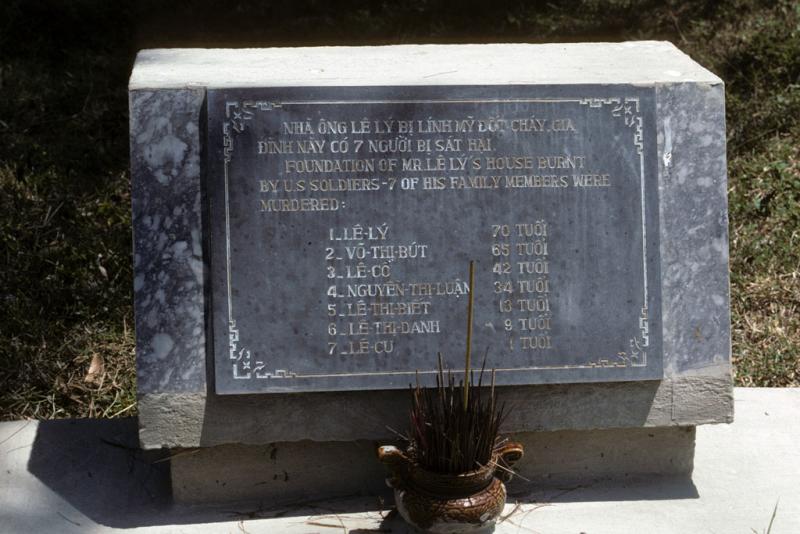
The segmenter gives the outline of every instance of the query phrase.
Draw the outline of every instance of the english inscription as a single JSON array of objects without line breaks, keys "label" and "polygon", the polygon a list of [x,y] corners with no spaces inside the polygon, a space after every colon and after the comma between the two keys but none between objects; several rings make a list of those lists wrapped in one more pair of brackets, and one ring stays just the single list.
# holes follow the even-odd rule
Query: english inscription
[{"label": "english inscription", "polygon": [[662,378],[654,90],[629,86],[531,87],[476,87],[275,88],[209,90],[207,190],[210,234],[212,327],[216,392],[222,394],[332,390],[405,388],[418,376],[428,383],[434,374],[438,352],[454,370],[464,364],[468,261],[476,260],[474,352],[496,371],[500,385],[658,379]]}]

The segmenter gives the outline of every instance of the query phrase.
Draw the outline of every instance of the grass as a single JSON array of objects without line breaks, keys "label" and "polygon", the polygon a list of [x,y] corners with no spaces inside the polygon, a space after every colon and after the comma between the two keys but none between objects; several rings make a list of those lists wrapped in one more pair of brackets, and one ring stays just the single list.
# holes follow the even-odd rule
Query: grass
[{"label": "grass", "polygon": [[737,384],[751,386],[800,386],[800,121],[800,3],[788,0],[657,1],[653,0],[575,0],[547,3],[498,0],[488,5],[474,1],[421,0],[405,2],[346,0],[337,3],[318,0],[263,2],[237,0],[224,4],[203,0],[172,2],[169,12],[153,0],[108,2],[97,0],[6,0],[0,4],[0,419],[130,415],[135,413],[126,83],[136,49],[161,46],[282,46],[328,44],[378,44],[414,42],[571,41],[646,39],[669,39],[725,80],[727,87],[733,349]]},{"label": "grass", "polygon": [[[16,267],[0,272],[3,307],[0,317],[2,326],[2,364],[0,368],[0,406],[4,414],[41,418],[76,416],[111,416],[129,412],[135,404],[134,356],[131,315],[129,236],[120,230],[130,223],[129,212],[118,207],[129,202],[127,187],[122,179],[111,179],[102,187],[81,193],[74,192],[54,198],[53,191],[60,189],[54,182],[60,178],[56,173],[47,173],[34,183],[22,183],[9,167],[0,168],[0,209],[5,216],[0,219],[0,233],[3,237],[3,261]],[[97,373],[88,374],[93,359]]]},{"label": "grass", "polygon": [[798,358],[800,331],[800,147],[781,137],[768,140],[759,152],[747,158],[735,158],[731,163],[731,172],[747,180],[740,180],[731,187],[732,295],[734,353],[737,382],[742,385],[773,386],[800,385],[800,365]]}]

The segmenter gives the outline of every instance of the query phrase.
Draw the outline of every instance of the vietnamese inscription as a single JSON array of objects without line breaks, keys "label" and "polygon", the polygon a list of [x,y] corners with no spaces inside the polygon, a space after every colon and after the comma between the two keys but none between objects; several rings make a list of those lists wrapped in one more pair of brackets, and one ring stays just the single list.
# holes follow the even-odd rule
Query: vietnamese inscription
[{"label": "vietnamese inscription", "polygon": [[208,189],[216,389],[218,393],[392,388],[407,387],[418,370],[424,381],[433,372],[438,352],[456,369],[464,349],[468,261],[477,260],[475,295],[475,350],[484,353],[500,384],[657,379],[661,376],[654,112],[652,88],[586,86],[579,88],[512,87],[321,88],[211,90],[208,99]]}]

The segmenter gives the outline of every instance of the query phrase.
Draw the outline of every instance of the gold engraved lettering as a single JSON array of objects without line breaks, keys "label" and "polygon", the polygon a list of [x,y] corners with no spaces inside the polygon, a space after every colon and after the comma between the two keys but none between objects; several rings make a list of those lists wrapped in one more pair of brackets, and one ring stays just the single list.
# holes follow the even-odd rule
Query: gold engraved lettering
[{"label": "gold engraved lettering", "polygon": [[611,186],[609,174],[582,174],[580,175],[573,175],[573,182],[575,187],[607,187]]},{"label": "gold engraved lettering", "polygon": [[406,292],[406,288],[403,284],[393,283],[387,283],[383,284],[349,284],[346,286],[345,297],[357,297],[361,298],[368,297],[389,297],[404,296]]},{"label": "gold engraved lettering", "polygon": [[354,172],[362,173],[375,171],[375,163],[374,159],[302,159],[300,160],[288,159],[284,163],[284,171],[287,173],[331,173]]},{"label": "gold engraved lettering", "polygon": [[513,170],[534,169],[534,160],[532,157],[524,156],[505,156],[501,157],[486,157],[486,170]]},{"label": "gold engraved lettering", "polygon": [[411,302],[377,302],[370,305],[372,314],[376,316],[413,315],[426,315],[430,313],[431,301],[413,301]]},{"label": "gold engraved lettering", "polygon": [[265,212],[298,212],[321,211],[338,211],[340,208],[340,203],[338,199],[332,198],[304,198],[302,199],[272,199],[268,200],[260,199],[260,211]]},{"label": "gold engraved lettering", "polygon": [[437,334],[441,332],[439,320],[430,320],[428,321],[379,321],[373,323],[374,333],[377,335],[393,335],[416,334]]},{"label": "gold engraved lettering", "polygon": [[586,159],[585,156],[553,155],[555,156],[539,156],[537,159],[539,169],[580,169],[584,168]]}]

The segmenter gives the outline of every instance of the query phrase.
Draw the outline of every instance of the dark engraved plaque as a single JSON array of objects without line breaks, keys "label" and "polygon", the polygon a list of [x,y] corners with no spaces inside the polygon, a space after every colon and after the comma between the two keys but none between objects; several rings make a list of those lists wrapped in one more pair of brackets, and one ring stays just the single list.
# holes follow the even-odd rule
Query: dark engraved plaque
[{"label": "dark engraved plaque", "polygon": [[439,351],[451,369],[463,368],[470,259],[476,261],[473,360],[496,369],[500,385],[662,379],[655,107],[653,87],[587,86],[467,86],[282,88],[221,89],[208,91],[207,181],[211,268],[211,321],[217,394],[405,388],[416,378],[431,383]]}]

